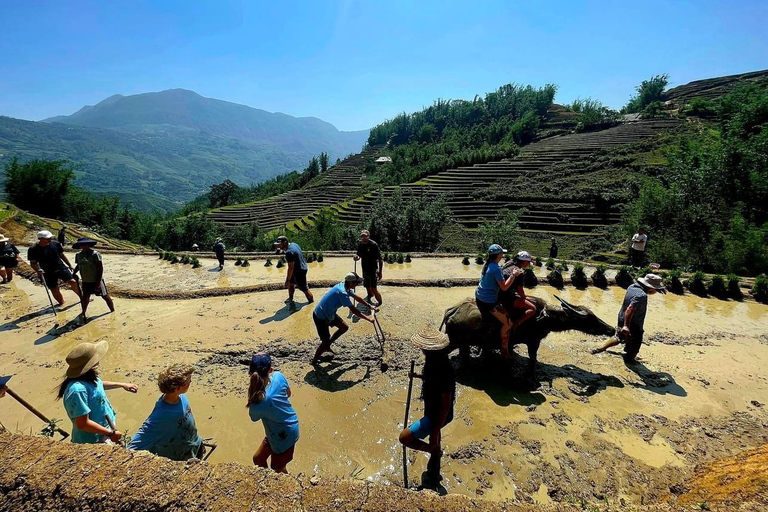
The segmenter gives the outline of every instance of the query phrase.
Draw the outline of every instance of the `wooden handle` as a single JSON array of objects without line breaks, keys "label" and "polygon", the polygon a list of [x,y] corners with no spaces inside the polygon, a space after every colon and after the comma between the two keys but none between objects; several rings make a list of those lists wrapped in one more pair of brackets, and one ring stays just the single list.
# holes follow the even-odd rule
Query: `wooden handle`
[{"label": "wooden handle", "polygon": [[[6,387],[6,392],[18,402],[27,409],[40,419],[46,423],[50,424],[51,421],[44,415],[34,407],[19,396],[13,391],[10,388]],[[56,427],[57,432],[65,438],[69,437],[69,433],[60,428]]]},{"label": "wooden handle", "polygon": [[[408,420],[411,401],[413,382],[413,376],[415,368],[415,361],[412,360],[410,365],[409,380],[404,420],[404,428],[408,429]],[[403,446],[403,469],[404,485],[408,489],[407,455],[407,448]]]}]

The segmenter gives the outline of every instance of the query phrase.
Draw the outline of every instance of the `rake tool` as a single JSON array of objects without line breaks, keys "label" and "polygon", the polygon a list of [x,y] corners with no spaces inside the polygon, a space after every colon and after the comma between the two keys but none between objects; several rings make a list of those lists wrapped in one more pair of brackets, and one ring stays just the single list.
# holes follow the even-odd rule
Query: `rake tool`
[{"label": "rake tool", "polygon": [[217,443],[212,439],[214,438],[207,438],[203,440],[202,445],[210,449],[205,455],[202,460],[206,461],[217,447]]},{"label": "rake tool", "polygon": [[[5,391],[13,398],[32,413],[47,424],[52,423],[49,419],[34,407],[19,396],[13,391],[10,388],[6,387]],[[64,440],[71,434],[56,426],[56,431],[61,435]]]},{"label": "rake tool", "polygon": [[45,280],[44,271],[43,270],[43,276],[41,279],[42,283],[48,297],[51,309],[51,312],[55,319],[54,328],[56,330],[59,326],[58,317],[54,306],[50,291]]}]

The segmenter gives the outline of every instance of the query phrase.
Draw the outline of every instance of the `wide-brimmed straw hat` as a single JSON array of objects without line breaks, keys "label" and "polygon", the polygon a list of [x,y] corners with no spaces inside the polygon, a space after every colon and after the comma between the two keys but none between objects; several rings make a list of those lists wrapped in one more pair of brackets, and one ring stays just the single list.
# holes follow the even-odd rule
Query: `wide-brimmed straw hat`
[{"label": "wide-brimmed straw hat", "polygon": [[11,240],[4,235],[0,234],[0,242],[7,242]]},{"label": "wide-brimmed straw hat", "polygon": [[659,275],[653,274],[648,274],[643,277],[638,278],[636,281],[649,288],[653,288],[660,291],[665,291],[666,289],[663,283],[663,279]]},{"label": "wide-brimmed straw hat", "polygon": [[449,346],[449,341],[448,336],[435,328],[429,327],[416,334],[411,339],[411,343],[417,348],[428,351],[432,351],[441,350]]},{"label": "wide-brimmed straw hat", "polygon": [[105,339],[94,343],[86,342],[77,345],[66,357],[66,361],[69,366],[66,372],[66,377],[71,378],[76,378],[82,376],[94,367],[101,360],[108,350],[108,343]]},{"label": "wide-brimmed straw hat", "polygon": [[97,245],[98,242],[88,237],[81,237],[72,245],[73,249],[78,249],[86,245]]}]

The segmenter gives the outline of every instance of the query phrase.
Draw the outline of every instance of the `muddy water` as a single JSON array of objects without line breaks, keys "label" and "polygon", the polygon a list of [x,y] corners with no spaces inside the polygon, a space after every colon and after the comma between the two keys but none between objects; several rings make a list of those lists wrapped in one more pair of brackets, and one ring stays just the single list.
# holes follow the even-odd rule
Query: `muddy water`
[{"label": "muddy water", "polygon": [[[645,336],[654,340],[640,351],[644,364],[632,371],[613,352],[593,357],[588,352],[602,340],[576,332],[554,334],[545,340],[539,353],[540,387],[532,388],[517,377],[526,360],[524,346],[510,367],[494,356],[459,368],[455,421],[444,430],[443,483],[448,490],[500,500],[510,498],[548,502],[580,496],[596,500],[607,494],[634,501],[665,490],[698,462],[766,442],[768,383],[762,370],[768,363],[768,306],[669,295],[650,297]],[[79,342],[108,339],[111,347],[101,366],[103,379],[136,382],[141,388],[137,396],[118,390],[109,392],[121,429],[134,433],[159,396],[154,381],[158,372],[173,362],[188,362],[200,368],[188,395],[202,436],[215,437],[220,445],[210,462],[234,460],[247,464],[264,433],[261,425],[250,423],[245,406],[246,368],[243,363],[257,348],[270,351],[293,387],[293,402],[301,421],[301,439],[289,471],[352,476],[397,483],[403,478],[397,434],[402,427],[409,359],[420,356],[404,341],[425,323],[439,324],[444,308],[473,293],[471,288],[382,288],[387,303],[379,318],[389,338],[383,357],[390,369],[381,373],[382,356],[369,323],[356,322],[336,346],[338,356],[314,369],[307,364],[316,343],[310,308],[300,303],[295,313],[285,308],[285,291],[186,301],[117,300],[114,316],[98,298],[88,311],[97,318],[82,328],[70,322],[77,315],[77,306],[58,315],[63,328],[51,331],[52,315],[39,314],[47,300],[42,289],[20,279],[0,291],[3,310],[0,331],[0,374],[16,373],[11,387],[51,417],[63,417],[63,409],[51,393],[64,372],[64,355]],[[574,303],[590,305],[601,318],[613,324],[624,292],[614,287],[606,291],[566,289],[555,293]],[[9,430],[38,431],[42,424],[7,396],[2,402],[0,420]],[[427,458],[411,452],[410,480],[418,480]],[[554,301],[552,288],[539,287],[534,294]],[[419,418],[423,405],[415,400],[410,420]],[[323,264],[341,271],[344,260],[328,260]],[[226,269],[230,283],[237,271]],[[143,279],[130,282],[135,288]]]}]

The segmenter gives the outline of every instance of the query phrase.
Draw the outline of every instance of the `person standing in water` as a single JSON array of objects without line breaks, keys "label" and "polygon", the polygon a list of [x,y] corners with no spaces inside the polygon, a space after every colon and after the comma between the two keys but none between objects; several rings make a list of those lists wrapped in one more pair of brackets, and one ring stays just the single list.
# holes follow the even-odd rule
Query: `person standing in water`
[{"label": "person standing in water", "polygon": [[73,249],[81,249],[75,256],[75,260],[76,266],[72,274],[80,272],[82,283],[82,294],[81,303],[82,311],[81,316],[84,324],[87,320],[86,314],[91,295],[102,297],[108,306],[111,312],[115,311],[114,304],[108,292],[103,276],[103,266],[101,254],[93,249],[97,242],[87,237],[81,237],[73,245]]},{"label": "person standing in water", "polygon": [[309,289],[307,281],[308,266],[300,246],[295,243],[290,243],[286,236],[279,236],[274,244],[283,252],[287,265],[287,271],[285,283],[289,295],[287,302],[293,302],[295,290],[297,288],[304,293],[308,303],[314,302],[313,295]]},{"label": "person standing in water", "polygon": [[32,267],[47,287],[60,306],[64,305],[64,299],[59,288],[59,280],[66,282],[81,301],[82,295],[79,286],[72,273],[72,266],[64,252],[62,245],[53,239],[53,234],[45,229],[37,233],[38,243],[28,249],[28,259]]},{"label": "person standing in water", "polygon": [[667,293],[662,278],[655,274],[647,274],[628,287],[623,302],[622,307],[618,315],[618,324],[615,336],[608,339],[602,347],[592,350],[591,354],[598,354],[621,343],[625,344],[625,352],[623,356],[625,363],[632,364],[637,362],[636,358],[642,343],[644,332],[644,322],[647,310],[648,296],[658,292]]},{"label": "person standing in water", "polygon": [[488,256],[481,273],[481,278],[475,293],[476,304],[484,319],[492,317],[501,324],[501,347],[502,355],[506,358],[511,358],[508,348],[510,333],[514,325],[510,319],[505,308],[498,302],[499,290],[508,290],[518,276],[522,276],[522,269],[517,269],[505,280],[499,263],[507,251],[497,244],[492,244],[488,250]]},{"label": "person standing in water", "polygon": [[19,251],[10,241],[6,236],[0,234],[0,278],[2,278],[2,284],[4,284],[12,281],[13,277],[13,269],[17,267],[20,260],[19,257]]},{"label": "person standing in water", "polygon": [[553,236],[551,239],[551,244],[549,250],[549,257],[553,259],[557,258],[558,256],[559,249],[555,238]]},{"label": "person standing in water", "polygon": [[68,367],[65,380],[59,386],[57,399],[62,399],[67,415],[73,422],[72,442],[90,444],[110,442],[117,443],[124,435],[119,431],[113,430],[106,418],[108,416],[114,425],[116,421],[116,414],[104,390],[121,388],[134,394],[139,390],[136,384],[102,381],[99,376],[98,365],[108,350],[108,343],[104,340],[94,343],[86,342],[78,345],[65,357]]},{"label": "person standing in water", "polygon": [[194,458],[202,458],[204,450],[201,438],[198,434],[194,417],[186,395],[190,387],[194,370],[193,366],[177,363],[162,371],[158,378],[158,387],[162,394],[158,399],[152,412],[132,438],[128,448],[132,450],[145,450],[157,455],[178,461],[184,461]]},{"label": "person standing in water", "polygon": [[383,273],[383,261],[379,245],[374,241],[370,239],[370,232],[367,230],[363,230],[360,235],[360,242],[358,245],[356,253],[352,258],[356,261],[360,260],[362,269],[363,279],[363,283],[367,291],[366,302],[370,302],[371,297],[375,297],[379,307],[382,303],[382,297],[377,287],[378,281],[382,279]]},{"label": "person standing in water", "polygon": [[[413,336],[411,341],[414,346],[422,351],[425,357],[425,364],[421,375],[414,374],[413,377],[422,378],[422,395],[424,403],[424,416],[401,432],[399,436],[399,442],[409,448],[430,454],[423,486],[434,489],[442,479],[440,472],[440,460],[442,455],[441,440],[441,430],[453,420],[456,389],[455,371],[448,357],[450,351],[448,335],[434,329],[427,329]],[[423,440],[429,436],[429,443]]]},{"label": "person standing in water", "polygon": [[253,356],[249,368],[250,379],[247,406],[252,422],[262,421],[266,435],[252,458],[256,466],[266,468],[271,458],[271,469],[279,473],[287,473],[287,466],[293,459],[296,444],[299,438],[299,424],[297,415],[289,400],[292,393],[288,382],[281,372],[273,370],[271,357],[262,351]]},{"label": "person standing in water", "polygon": [[219,271],[223,270],[224,262],[224,258],[225,246],[222,240],[223,239],[219,237],[215,239],[215,243],[213,247],[213,250],[215,254],[219,264]]}]

